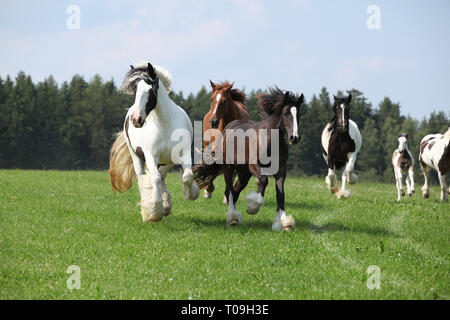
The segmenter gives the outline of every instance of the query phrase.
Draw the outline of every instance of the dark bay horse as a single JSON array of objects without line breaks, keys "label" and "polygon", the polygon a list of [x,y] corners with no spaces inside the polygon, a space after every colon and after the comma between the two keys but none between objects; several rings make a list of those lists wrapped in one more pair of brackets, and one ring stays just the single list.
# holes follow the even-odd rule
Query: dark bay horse
[{"label": "dark bay horse", "polygon": [[[326,126],[323,131],[321,139],[323,156],[328,166],[328,174],[326,178],[326,182],[331,193],[334,193],[339,200],[342,197],[350,197],[350,191],[346,188],[347,182],[352,183],[356,182],[357,177],[353,172],[357,155],[360,150],[362,142],[362,138],[360,132],[356,123],[350,119],[350,105],[352,97],[351,94],[347,97],[334,97],[334,117]],[[342,179],[342,185],[339,191],[335,170],[343,168]]]},{"label": "dark bay horse", "polygon": [[[242,214],[237,211],[236,203],[242,190],[246,187],[253,174],[258,180],[258,191],[250,194],[246,197],[247,203],[247,213],[252,214],[257,213],[264,202],[264,195],[268,182],[268,176],[274,176],[276,181],[276,190],[277,206],[276,215],[272,227],[273,231],[292,230],[295,224],[293,217],[286,214],[284,204],[285,200],[284,183],[286,176],[286,166],[288,158],[288,147],[287,143],[296,144],[300,141],[298,126],[299,109],[304,99],[303,93],[299,98],[290,92],[284,92],[276,87],[269,89],[269,93],[258,95],[258,103],[262,120],[258,122],[247,120],[236,120],[231,122],[225,127],[222,145],[223,162],[215,162],[209,165],[205,164],[193,166],[194,178],[200,187],[207,185],[218,175],[223,172],[225,177],[226,185],[225,195],[228,201],[228,208],[227,223],[231,226],[240,224],[242,220]],[[238,180],[233,188],[233,176],[237,172]]]},{"label": "dark bay horse", "polygon": [[[244,104],[246,99],[244,94],[237,89],[233,88],[233,83],[224,82],[217,84],[214,83],[210,80],[212,90],[211,101],[211,106],[209,111],[205,116],[203,120],[203,132],[204,134],[207,130],[216,129],[222,132],[225,127],[232,121],[237,119],[248,120],[250,119],[248,112]],[[212,180],[210,183],[205,186],[204,194],[204,198],[211,198],[211,195],[215,188]],[[204,139],[204,149],[214,141],[213,136],[212,139]]]}]

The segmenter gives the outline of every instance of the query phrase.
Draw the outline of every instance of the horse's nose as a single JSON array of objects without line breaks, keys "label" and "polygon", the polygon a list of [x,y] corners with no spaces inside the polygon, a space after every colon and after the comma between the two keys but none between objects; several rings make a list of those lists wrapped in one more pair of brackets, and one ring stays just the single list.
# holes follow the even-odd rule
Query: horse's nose
[{"label": "horse's nose", "polygon": [[290,136],[290,139],[289,139],[292,144],[296,144],[300,141],[300,137],[298,136],[292,136],[294,135]]}]

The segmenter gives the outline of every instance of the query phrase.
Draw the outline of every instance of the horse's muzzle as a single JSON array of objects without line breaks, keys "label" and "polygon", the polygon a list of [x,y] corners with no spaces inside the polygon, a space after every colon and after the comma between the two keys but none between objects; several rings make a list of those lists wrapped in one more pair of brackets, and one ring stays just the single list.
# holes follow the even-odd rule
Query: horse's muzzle
[{"label": "horse's muzzle", "polygon": [[210,124],[212,128],[217,129],[219,125],[220,120],[218,119],[216,120],[210,120]]},{"label": "horse's muzzle", "polygon": [[142,117],[139,117],[136,121],[136,118],[132,117],[132,122],[133,126],[137,128],[141,128],[143,126],[144,120],[143,122]]},{"label": "horse's muzzle", "polygon": [[293,144],[294,145],[298,143],[299,141],[300,143],[301,137],[299,136],[291,136],[289,139],[290,144]]}]

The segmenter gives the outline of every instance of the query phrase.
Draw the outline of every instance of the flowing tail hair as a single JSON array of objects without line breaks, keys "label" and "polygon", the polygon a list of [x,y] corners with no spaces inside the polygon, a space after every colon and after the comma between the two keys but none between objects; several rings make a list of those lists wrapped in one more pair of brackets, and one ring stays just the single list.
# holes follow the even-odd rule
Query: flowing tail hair
[{"label": "flowing tail hair", "polygon": [[204,188],[209,184],[218,176],[224,172],[224,164],[218,164],[214,162],[215,163],[209,164],[211,165],[205,164],[199,164],[192,167],[192,170],[194,174],[194,179],[201,190],[202,189]]},{"label": "flowing tail hair", "polygon": [[113,189],[114,189],[120,192],[124,192],[130,189],[133,183],[136,178],[132,158],[127,144],[125,139],[124,132],[122,131],[117,134],[117,135],[114,143],[110,151],[110,167],[109,172]]}]

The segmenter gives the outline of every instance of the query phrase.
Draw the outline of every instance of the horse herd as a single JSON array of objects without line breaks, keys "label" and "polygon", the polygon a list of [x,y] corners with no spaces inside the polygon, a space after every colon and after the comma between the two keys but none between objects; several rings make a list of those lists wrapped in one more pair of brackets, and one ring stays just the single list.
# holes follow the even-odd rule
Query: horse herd
[{"label": "horse herd", "polygon": [[[171,198],[164,179],[175,164],[183,166],[183,194],[186,200],[198,199],[200,189],[204,189],[203,198],[210,198],[215,188],[213,182],[216,177],[223,173],[226,182],[224,203],[228,205],[227,224],[231,226],[242,224],[242,215],[236,208],[236,202],[252,176],[257,178],[258,190],[246,196],[246,211],[250,214],[256,214],[264,202],[264,196],[269,176],[273,176],[275,180],[277,207],[272,229],[276,231],[291,230],[295,225],[293,217],[285,212],[285,197],[284,184],[287,172],[288,144],[296,145],[301,139],[299,129],[300,109],[305,97],[274,87],[257,97],[260,111],[260,121],[251,120],[245,105],[245,95],[230,83],[226,82],[216,84],[211,81],[211,108],[203,119],[201,161],[192,166],[192,154],[193,128],[191,120],[184,110],[170,99],[171,75],[162,68],[146,62],[130,68],[123,81],[122,91],[135,97],[134,103],[129,109],[125,117],[123,131],[119,132],[110,152],[110,175],[113,188],[121,192],[129,190],[137,176],[141,200],[141,214],[144,222],[158,221],[171,213]],[[338,199],[351,196],[347,185],[358,181],[353,169],[362,144],[362,138],[356,123],[350,119],[352,95],[347,97],[334,97],[334,116],[324,129],[321,136],[322,154],[328,166],[328,173],[325,180],[330,192],[335,194]],[[422,189],[425,199],[429,196],[427,172],[432,168],[437,170],[441,186],[441,201],[447,201],[447,189],[444,177],[450,168],[450,127],[445,134],[426,135],[421,141],[419,161],[425,177],[425,183]],[[408,195],[414,194],[413,158],[407,146],[407,134],[399,134],[399,147],[394,151],[392,161],[396,177],[399,201],[404,194],[402,183],[403,172],[407,174],[406,182]],[[335,171],[343,168],[341,189],[339,189]]]}]

